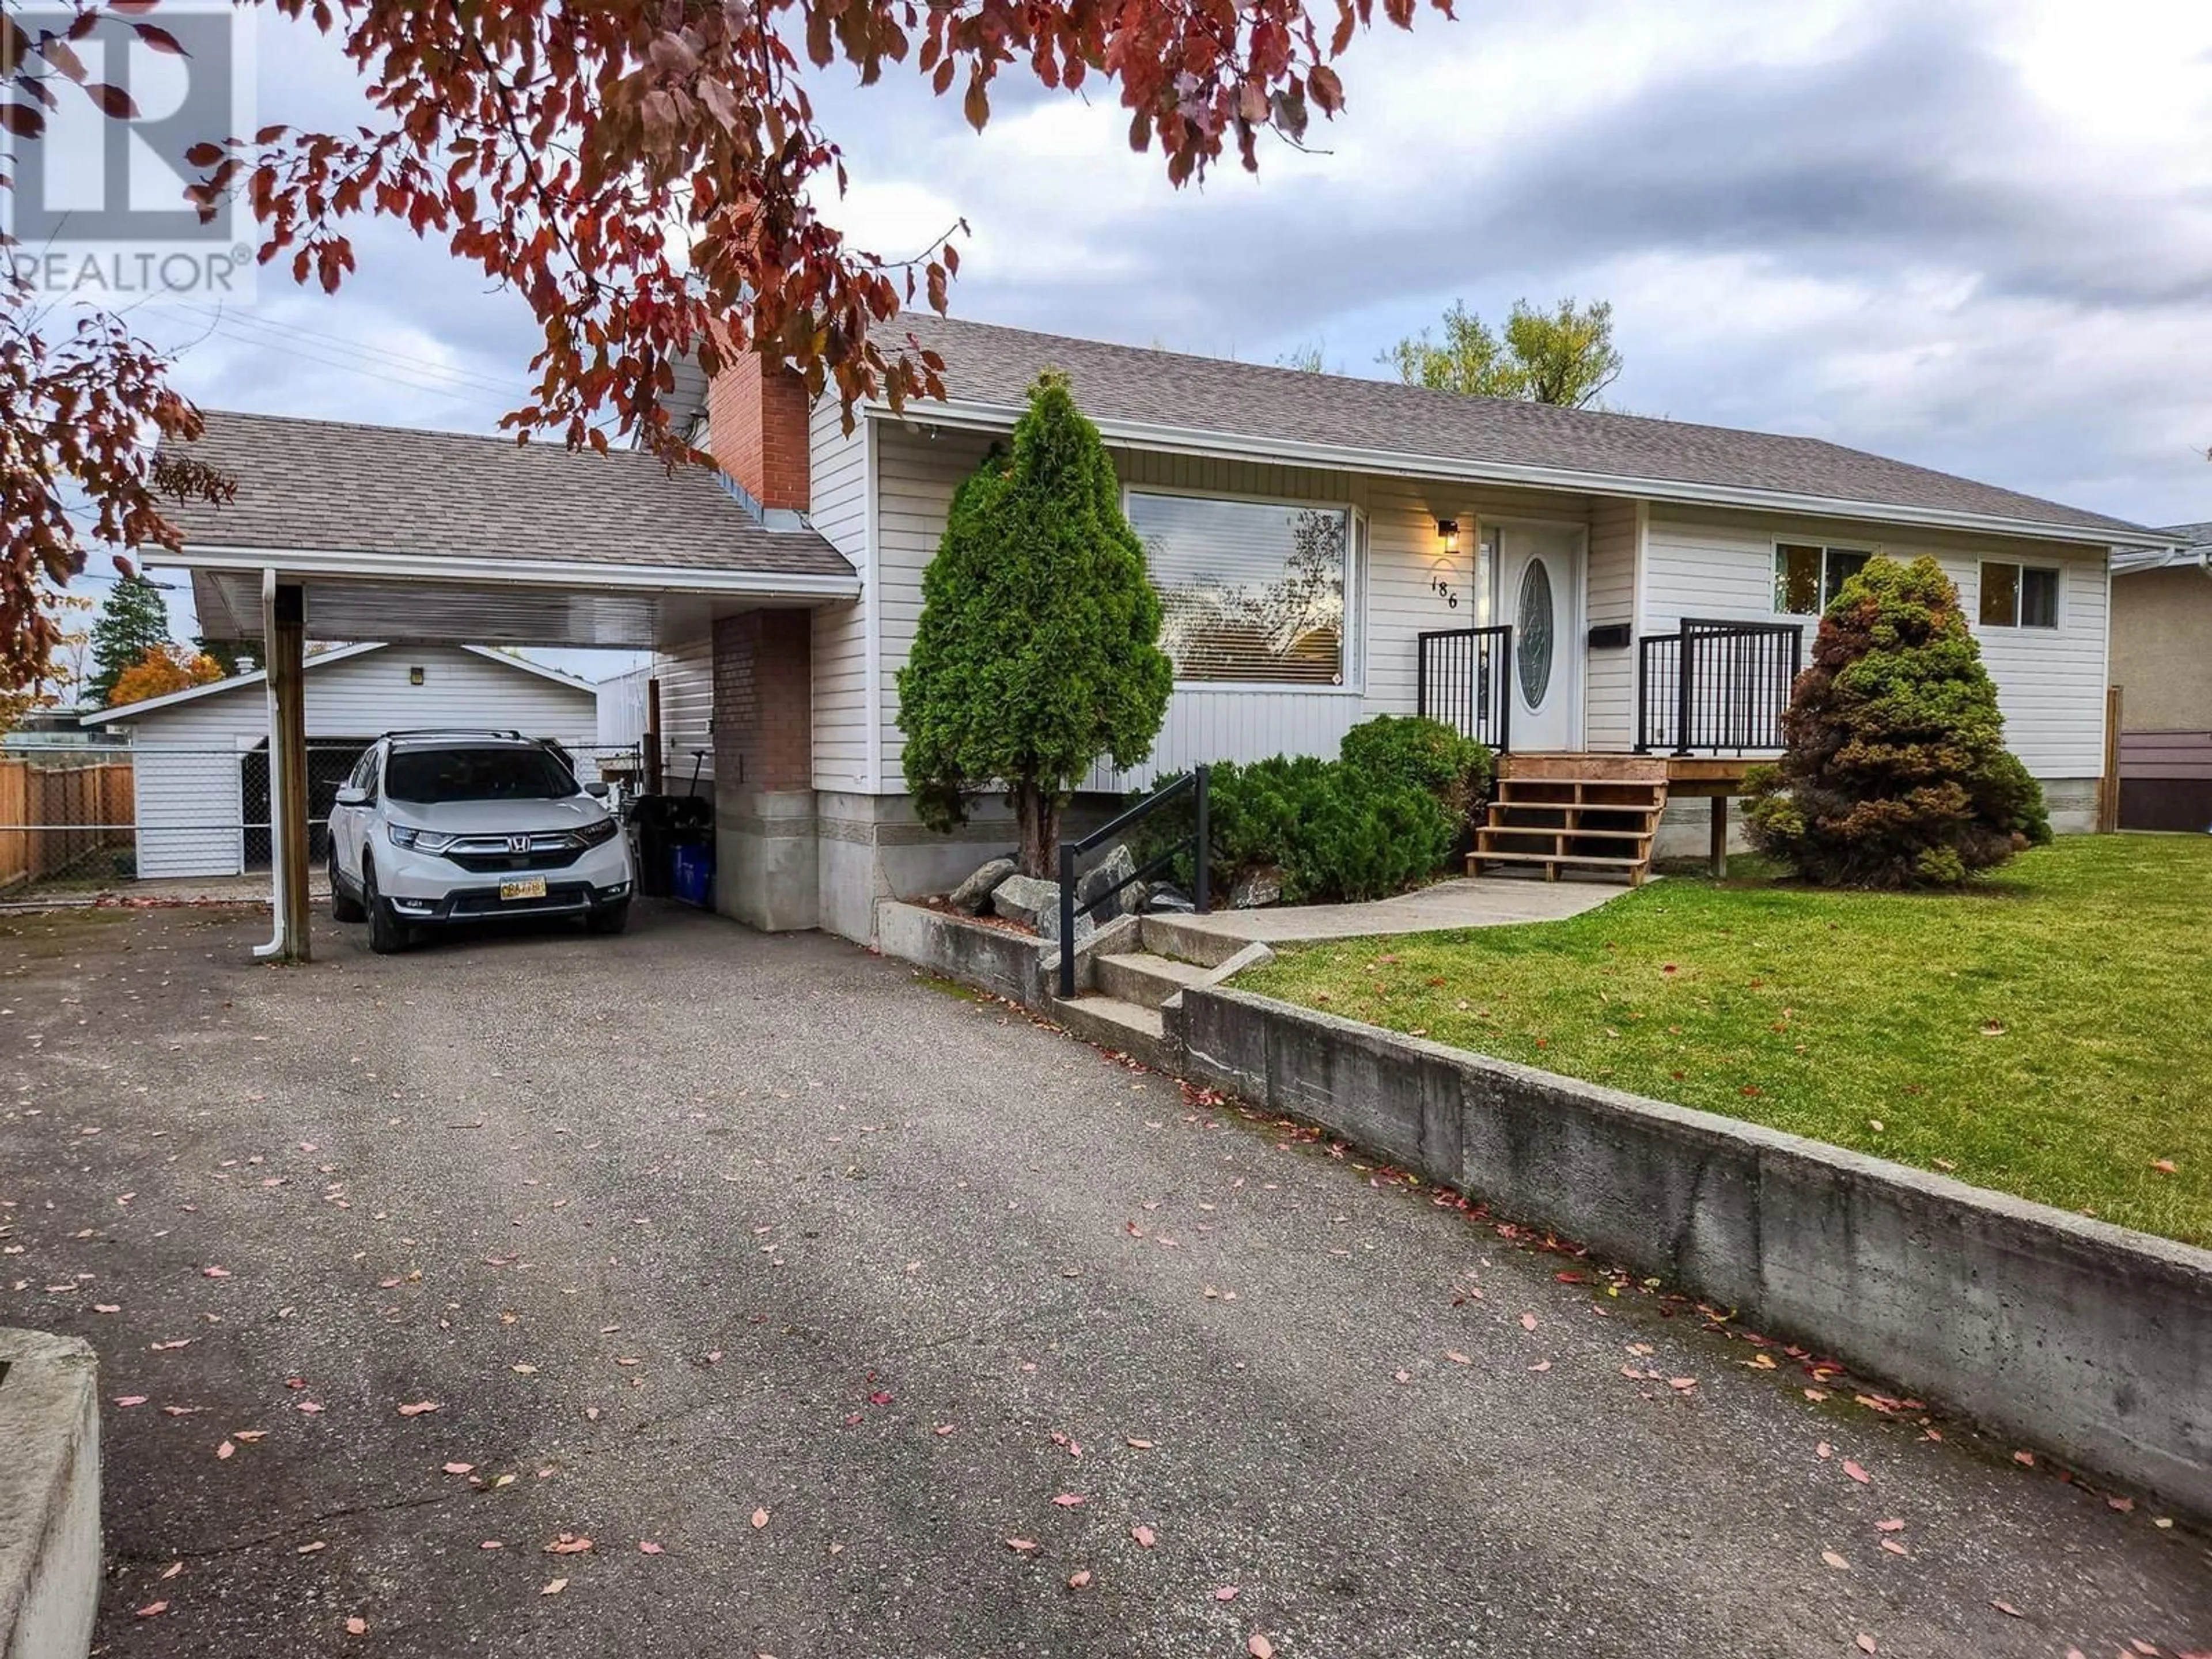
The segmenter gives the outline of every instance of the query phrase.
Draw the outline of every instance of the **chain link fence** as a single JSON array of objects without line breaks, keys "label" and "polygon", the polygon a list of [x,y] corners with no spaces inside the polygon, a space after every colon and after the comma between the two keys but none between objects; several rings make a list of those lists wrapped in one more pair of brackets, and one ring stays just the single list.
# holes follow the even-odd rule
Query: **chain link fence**
[{"label": "chain link fence", "polygon": [[[264,740],[248,744],[76,744],[0,746],[0,905],[109,891],[143,896],[258,896],[264,889],[273,848],[269,744]],[[372,738],[311,740],[307,755],[311,870],[319,888],[328,851],[329,809]],[[636,793],[642,764],[636,745],[560,744],[581,782],[606,781],[619,802]]]}]

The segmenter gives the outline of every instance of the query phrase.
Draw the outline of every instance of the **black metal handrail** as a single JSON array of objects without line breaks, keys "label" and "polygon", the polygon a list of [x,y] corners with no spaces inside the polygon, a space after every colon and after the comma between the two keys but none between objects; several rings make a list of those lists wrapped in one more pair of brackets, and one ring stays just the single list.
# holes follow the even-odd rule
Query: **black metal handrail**
[{"label": "black metal handrail", "polygon": [[1129,807],[1085,838],[1059,843],[1060,997],[1071,1000],[1075,994],[1076,870],[1079,858],[1116,837],[1188,793],[1194,797],[1194,833],[1095,896],[1082,909],[1096,921],[1098,908],[1127,887],[1165,868],[1187,851],[1193,856],[1194,866],[1193,900],[1195,914],[1205,915],[1210,910],[1208,798],[1208,767],[1200,765]]},{"label": "black metal handrail", "polygon": [[1421,632],[1417,636],[1416,713],[1443,722],[1502,754],[1510,749],[1512,703],[1511,686],[1513,629],[1510,624],[1488,627]]},{"label": "black metal handrail", "polygon": [[1676,635],[1644,636],[1638,647],[1637,752],[1755,751],[1784,747],[1784,716],[1802,664],[1803,628],[1798,623],[1732,622],[1684,618]]}]

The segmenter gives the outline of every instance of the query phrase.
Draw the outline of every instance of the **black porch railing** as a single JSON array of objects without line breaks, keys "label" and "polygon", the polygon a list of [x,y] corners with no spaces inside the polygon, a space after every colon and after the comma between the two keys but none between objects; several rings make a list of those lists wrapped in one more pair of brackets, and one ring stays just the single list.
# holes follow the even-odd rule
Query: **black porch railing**
[{"label": "black porch railing", "polygon": [[1417,636],[1417,714],[1442,721],[1501,754],[1510,750],[1513,630],[1510,624],[1492,627],[1423,632]]},{"label": "black porch railing", "polygon": [[1644,637],[1638,647],[1638,752],[1744,752],[1778,750],[1784,746],[1783,717],[1802,664],[1804,635],[1800,624],[1724,622],[1685,618],[1678,634]]},{"label": "black porch railing", "polygon": [[1065,1000],[1075,996],[1075,931],[1077,872],[1079,857],[1126,834],[1128,830],[1188,793],[1193,799],[1193,833],[1093,896],[1081,908],[1094,917],[1098,908],[1133,883],[1146,880],[1188,852],[1194,860],[1193,902],[1194,912],[1202,915],[1210,910],[1208,797],[1208,767],[1200,765],[1136,803],[1085,838],[1059,843],[1059,920],[1060,953],[1058,975],[1059,996]]}]

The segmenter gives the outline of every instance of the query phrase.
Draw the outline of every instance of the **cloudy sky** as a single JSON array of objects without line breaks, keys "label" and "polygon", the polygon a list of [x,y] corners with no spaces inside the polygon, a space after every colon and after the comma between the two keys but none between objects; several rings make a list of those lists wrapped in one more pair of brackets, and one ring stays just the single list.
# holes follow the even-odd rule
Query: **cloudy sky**
[{"label": "cloudy sky", "polygon": [[[983,136],[915,84],[859,89],[832,75],[817,93],[849,156],[854,189],[834,213],[867,246],[903,254],[963,215],[972,225],[952,309],[971,318],[1264,362],[1318,342],[1331,368],[1375,374],[1376,352],[1460,300],[1489,316],[1519,297],[1610,299],[1627,368],[1610,395],[1635,412],[1819,435],[2152,524],[2212,519],[2212,9],[2196,0],[1714,0],[1662,9],[1628,0],[1556,0],[1540,8],[1461,0],[1459,21],[1425,14],[1409,36],[1387,28],[1357,41],[1343,66],[1350,108],[1313,135],[1313,153],[1265,147],[1257,179],[1229,169],[1197,188],[1171,191],[1157,157],[1130,155],[1117,108],[1006,85]],[[335,300],[265,274],[256,304],[220,318],[151,305],[136,313],[152,337],[183,348],[179,379],[205,404],[483,430],[517,399],[533,336],[526,309],[432,246],[380,226],[359,240],[361,272]],[[266,16],[258,34],[263,118],[343,121],[354,100],[346,64],[309,30]]]}]

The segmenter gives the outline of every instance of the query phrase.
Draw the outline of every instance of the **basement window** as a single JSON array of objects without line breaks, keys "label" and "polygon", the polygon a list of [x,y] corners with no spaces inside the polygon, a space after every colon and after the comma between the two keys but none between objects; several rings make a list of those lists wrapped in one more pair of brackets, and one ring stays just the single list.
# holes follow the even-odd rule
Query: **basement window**
[{"label": "basement window", "polygon": [[1978,620],[1984,627],[2057,629],[2058,623],[2059,570],[2003,562],[1984,561],[1979,567]]},{"label": "basement window", "polygon": [[1131,491],[1126,498],[1126,515],[1144,544],[1149,575],[1160,596],[1164,612],[1160,643],[1173,661],[1178,681],[1334,688],[1348,683],[1347,601],[1356,561],[1359,522],[1349,507]]}]

